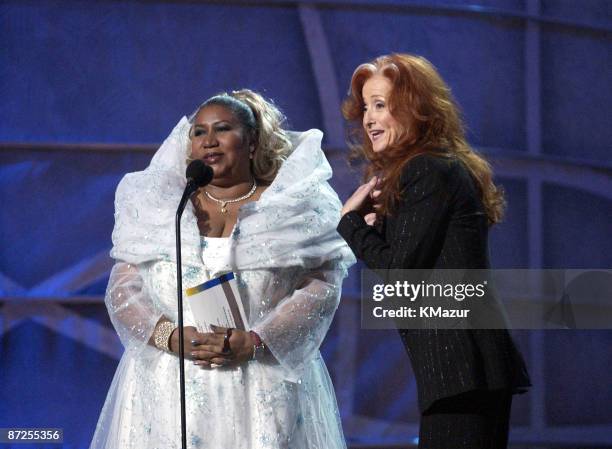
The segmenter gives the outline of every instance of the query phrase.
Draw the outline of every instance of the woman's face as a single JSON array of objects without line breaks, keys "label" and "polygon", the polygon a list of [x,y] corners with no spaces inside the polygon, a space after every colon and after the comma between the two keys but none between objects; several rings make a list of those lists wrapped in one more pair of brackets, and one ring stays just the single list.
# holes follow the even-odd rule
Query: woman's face
[{"label": "woman's face", "polygon": [[400,128],[399,124],[391,114],[388,107],[389,101],[389,97],[392,91],[392,84],[389,79],[381,75],[374,75],[365,82],[362,89],[362,95],[364,103],[363,126],[372,144],[373,151],[378,153],[384,151],[392,142],[396,141]]},{"label": "woman's face", "polygon": [[246,133],[241,123],[229,109],[220,105],[208,105],[200,110],[195,117],[193,124],[191,143],[191,158],[199,159],[212,167],[214,172],[213,185],[226,186],[231,186],[238,183],[252,180],[250,168],[250,147]]}]

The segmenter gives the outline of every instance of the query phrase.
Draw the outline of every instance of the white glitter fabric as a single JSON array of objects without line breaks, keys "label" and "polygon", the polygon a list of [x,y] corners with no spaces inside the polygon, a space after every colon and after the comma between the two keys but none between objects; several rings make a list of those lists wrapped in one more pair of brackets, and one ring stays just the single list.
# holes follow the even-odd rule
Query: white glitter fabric
[{"label": "white glitter fabric", "polygon": [[[277,362],[273,363],[251,361],[234,367],[203,369],[186,362],[187,427],[189,448],[248,449],[333,449],[346,447],[332,384],[319,352],[319,347],[329,327],[339,301],[342,280],[355,258],[335,230],[341,206],[336,194],[327,183],[332,171],[320,147],[322,133],[317,130],[291,134],[295,148],[281,168],[274,181],[256,202],[249,203],[240,209],[237,223],[230,237],[213,243],[227,245],[223,260],[210,256],[210,239],[200,239],[192,205],[188,204],[182,219],[183,287],[189,288],[229,270],[235,272],[250,327],[266,342]],[[184,117],[162,145],[145,171],[125,175],[117,190],[112,256],[118,261],[112,271],[106,297],[106,303],[111,319],[126,350],[120,362],[98,422],[91,449],[168,449],[180,447],[180,426],[178,384],[178,359],[147,344],[156,323],[162,315],[176,321],[176,271],[174,241],[174,214],[186,182],[184,175],[189,123]],[[185,305],[185,325],[195,325],[187,299]]]}]

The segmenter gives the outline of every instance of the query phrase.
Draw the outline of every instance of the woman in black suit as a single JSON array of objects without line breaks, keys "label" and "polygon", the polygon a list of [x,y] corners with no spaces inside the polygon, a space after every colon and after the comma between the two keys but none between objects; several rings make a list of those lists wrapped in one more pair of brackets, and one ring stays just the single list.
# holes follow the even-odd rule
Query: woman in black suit
[{"label": "woman in black suit", "polygon": [[[371,269],[489,269],[487,241],[489,227],[502,219],[504,195],[493,183],[490,165],[468,145],[458,109],[447,86],[432,65],[423,57],[401,54],[391,54],[359,66],[353,74],[350,93],[343,106],[344,116],[349,122],[359,124],[354,130],[354,151],[367,161],[366,178],[370,180],[358,188],[344,205],[338,230],[357,256]],[[507,330],[400,329],[399,332],[415,373],[421,417],[419,448],[470,449],[494,449],[507,447],[509,417],[512,394],[526,391],[530,383],[524,363]]]}]

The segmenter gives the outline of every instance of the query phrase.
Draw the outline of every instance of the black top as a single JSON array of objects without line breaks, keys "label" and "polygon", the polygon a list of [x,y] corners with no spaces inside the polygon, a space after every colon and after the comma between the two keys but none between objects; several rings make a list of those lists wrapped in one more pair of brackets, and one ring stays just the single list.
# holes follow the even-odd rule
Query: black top
[{"label": "black top", "polygon": [[[381,229],[367,225],[358,212],[349,212],[342,217],[337,229],[359,259],[372,269],[489,269],[487,240],[488,236],[487,219],[476,184],[464,164],[454,157],[420,154],[407,164],[400,178],[401,198],[394,213],[384,218]],[[524,363],[507,330],[459,330],[401,329],[400,335],[411,361],[417,383],[420,409],[424,411],[436,400],[476,389],[509,389],[515,392],[521,392],[531,385]]]}]

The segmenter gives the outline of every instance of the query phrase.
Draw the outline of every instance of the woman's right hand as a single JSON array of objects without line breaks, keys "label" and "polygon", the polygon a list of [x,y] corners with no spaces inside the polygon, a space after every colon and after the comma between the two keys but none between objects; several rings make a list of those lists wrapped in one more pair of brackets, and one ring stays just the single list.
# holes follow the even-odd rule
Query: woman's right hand
[{"label": "woman's right hand", "polygon": [[375,226],[378,219],[378,211],[381,206],[378,201],[379,196],[381,195],[381,190],[375,189],[370,192],[370,195],[372,206],[373,211],[365,214],[363,218],[366,223],[370,226]]},{"label": "woman's right hand", "polygon": [[[207,359],[223,356],[223,336],[207,333],[199,333],[195,327],[191,326],[186,326],[183,331],[184,349],[185,359],[193,359],[192,353],[197,350],[199,359]],[[177,327],[172,333],[170,338],[169,347],[173,354],[179,355],[179,330]]]},{"label": "woman's right hand", "polygon": [[341,216],[342,216],[351,211],[356,211],[363,214],[369,208],[371,197],[370,198],[371,193],[375,188],[378,182],[377,177],[372,177],[369,182],[359,186],[351,196],[345,203],[341,211]]}]

